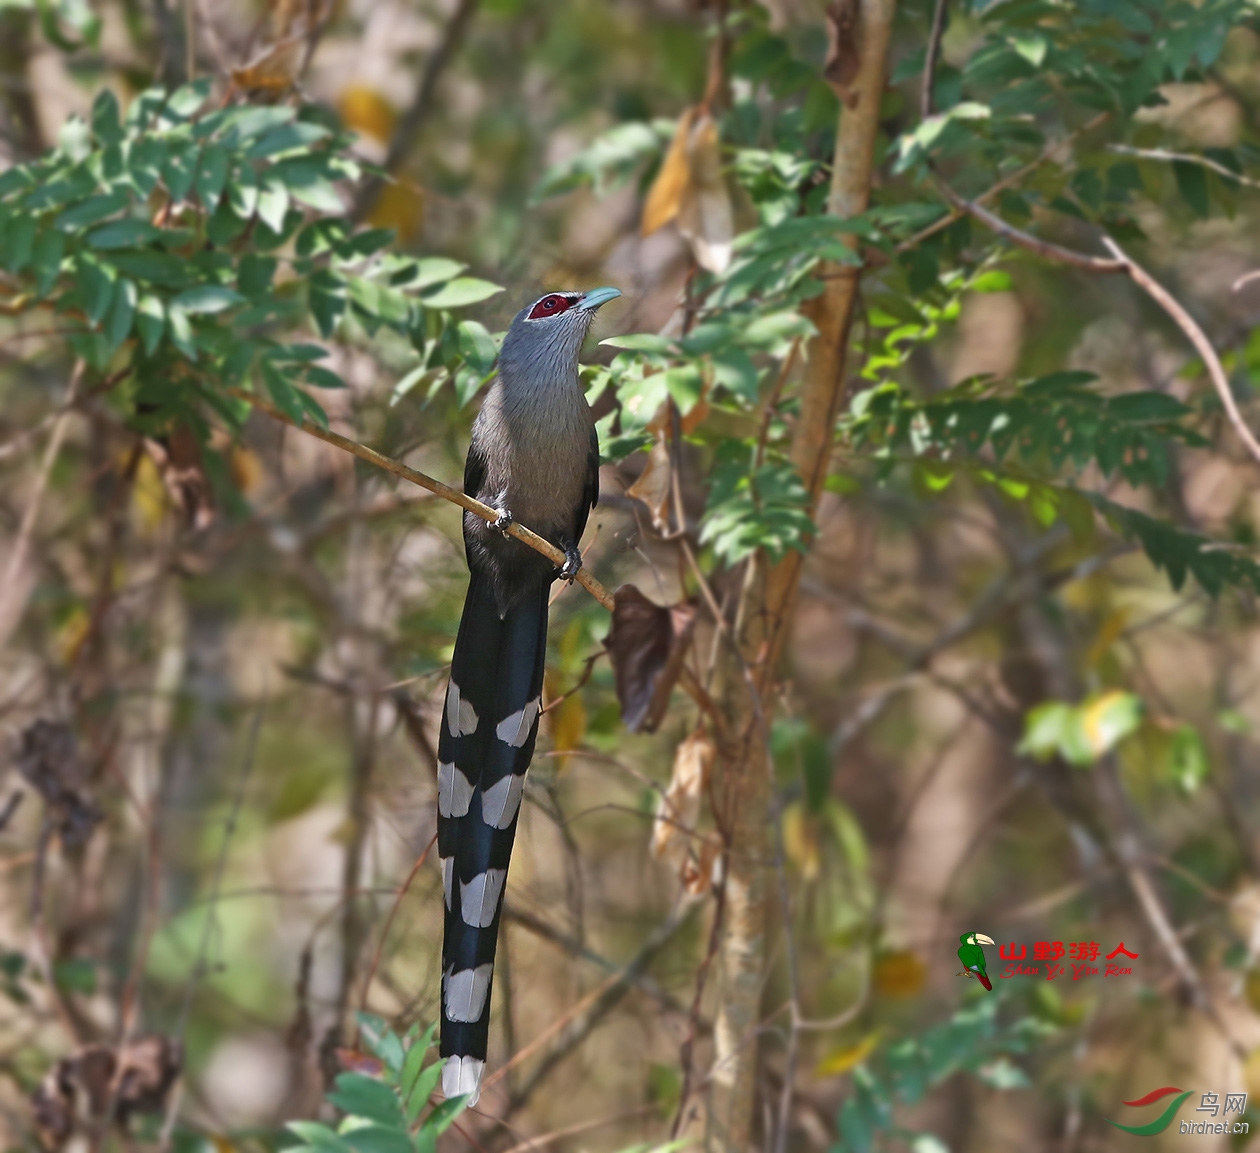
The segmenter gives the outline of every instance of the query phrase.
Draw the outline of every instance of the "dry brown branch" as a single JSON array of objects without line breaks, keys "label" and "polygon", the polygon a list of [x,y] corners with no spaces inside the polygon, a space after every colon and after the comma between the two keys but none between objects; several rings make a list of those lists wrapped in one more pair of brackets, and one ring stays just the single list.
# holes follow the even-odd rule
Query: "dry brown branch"
[{"label": "dry brown branch", "polygon": [[[456,489],[375,451],[368,447],[305,419],[300,424],[262,398],[238,389],[230,389],[230,394],[272,417],[343,450],[370,464],[429,491],[491,522],[497,519],[499,512]],[[564,553],[528,528],[514,522],[506,528],[506,533],[548,558],[559,567],[566,561]],[[583,567],[574,579],[610,612],[614,607],[611,593]]]},{"label": "dry brown branch", "polygon": [[1181,329],[1202,359],[1231,425],[1254,459],[1260,463],[1260,444],[1243,419],[1232,393],[1227,376],[1219,358],[1203,330],[1185,308],[1158,282],[1131,258],[1110,237],[1105,237],[1103,242],[1121,264],[1124,272],[1153,299]]},{"label": "dry brown branch", "polygon": [[77,360],[72,370],[66,399],[55,422],[38,470],[0,585],[0,648],[4,645],[21,618],[28,590],[20,577],[27,560],[35,525],[53,466],[59,454],[68,425],[69,416],[80,387],[85,369],[85,362]]}]

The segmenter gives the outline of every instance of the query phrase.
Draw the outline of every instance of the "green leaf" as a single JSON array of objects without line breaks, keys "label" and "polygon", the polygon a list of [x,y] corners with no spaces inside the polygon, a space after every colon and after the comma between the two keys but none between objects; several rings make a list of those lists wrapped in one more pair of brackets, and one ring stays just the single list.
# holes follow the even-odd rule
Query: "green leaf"
[{"label": "green leaf", "polygon": [[192,325],[187,312],[173,300],[167,308],[167,321],[172,342],[183,355],[190,360],[197,361],[197,350],[194,338]]},{"label": "green leaf", "polygon": [[220,145],[212,142],[207,144],[203,149],[193,186],[200,201],[207,210],[213,212],[217,207],[226,184],[230,160],[227,150]]},{"label": "green leaf", "polygon": [[127,219],[102,225],[92,230],[86,237],[86,242],[89,247],[101,250],[108,250],[138,247],[160,239],[163,235],[162,230],[143,220]]},{"label": "green leaf", "polygon": [[464,1110],[468,1100],[468,1095],[461,1095],[446,1100],[434,1109],[432,1113],[425,1119],[423,1128],[435,1136],[439,1136],[446,1131]]},{"label": "green leaf", "polygon": [[218,313],[246,302],[245,298],[233,290],[221,285],[201,285],[178,294],[171,302],[171,309],[177,308],[190,315],[204,315]]},{"label": "green leaf", "polygon": [[93,134],[102,145],[117,144],[123,137],[120,110],[117,99],[112,91],[106,88],[100,91],[93,102],[90,119]]},{"label": "green leaf", "polygon": [[676,344],[669,338],[654,333],[639,333],[609,337],[599,341],[600,345],[621,349],[634,350],[665,355],[675,355],[678,350]]},{"label": "green leaf", "polygon": [[1177,160],[1172,163],[1173,172],[1179,193],[1195,214],[1202,218],[1206,218],[1211,213],[1206,170],[1200,165],[1185,161]]},{"label": "green leaf", "polygon": [[421,303],[428,309],[444,309],[459,308],[480,302],[502,291],[502,287],[485,280],[469,277],[458,277],[448,282],[433,292],[421,297]]},{"label": "green leaf", "polygon": [[37,294],[42,297],[48,294],[59,274],[65,247],[65,240],[63,234],[55,229],[45,228],[39,234],[34,243],[33,260],[33,270],[35,274]]},{"label": "green leaf", "polygon": [[338,1075],[335,1081],[335,1091],[327,1096],[330,1103],[347,1114],[363,1118],[393,1129],[404,1129],[405,1121],[398,1099],[390,1087],[378,1080],[356,1073],[346,1072]]},{"label": "green leaf", "polygon": [[[401,1126],[370,1125],[346,1130],[341,1135],[344,1142],[357,1153],[413,1153],[412,1143],[406,1131]],[[328,1100],[333,1100],[334,1095],[330,1095]]]},{"label": "green leaf", "polygon": [[327,1126],[317,1122],[305,1120],[288,1121],[285,1127],[296,1135],[310,1147],[317,1149],[333,1151],[337,1153],[345,1153],[350,1147],[340,1136]]},{"label": "green leaf", "polygon": [[259,219],[276,233],[282,232],[286,215],[288,211],[290,200],[288,191],[278,180],[268,179],[259,193],[257,205],[257,212]]},{"label": "green leaf", "polygon": [[1192,724],[1182,724],[1174,732],[1169,748],[1169,777],[1185,795],[1193,795],[1209,776],[1210,764],[1206,747],[1200,733]]},{"label": "green leaf", "polygon": [[136,319],[136,328],[146,353],[151,356],[160,343],[166,324],[166,315],[162,300],[151,294],[146,294],[141,297],[137,306]]},{"label": "green leaf", "polygon": [[487,374],[493,369],[498,350],[492,337],[484,325],[472,320],[461,320],[458,326],[458,341],[460,353],[468,365],[483,376]]},{"label": "green leaf", "polygon": [[93,196],[61,213],[56,220],[56,227],[64,231],[74,231],[99,222],[127,208],[129,203],[128,195],[122,189]]},{"label": "green leaf", "polygon": [[20,272],[31,260],[38,225],[35,217],[30,215],[19,215],[0,230],[0,261],[7,270],[14,273]]},{"label": "green leaf", "polygon": [[111,352],[117,349],[130,334],[137,307],[137,290],[135,284],[127,279],[121,279],[117,284],[111,308],[104,329],[104,334]]},{"label": "green leaf", "polygon": [[276,406],[287,416],[298,425],[302,423],[304,411],[301,395],[290,379],[274,362],[264,359],[259,363],[259,369],[266,388]]}]

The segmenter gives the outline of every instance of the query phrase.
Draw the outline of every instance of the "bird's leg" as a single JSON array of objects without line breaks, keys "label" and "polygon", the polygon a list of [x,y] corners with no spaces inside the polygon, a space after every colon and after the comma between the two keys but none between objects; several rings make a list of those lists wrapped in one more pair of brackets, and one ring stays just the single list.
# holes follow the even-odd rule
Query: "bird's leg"
[{"label": "bird's leg", "polygon": [[559,578],[572,584],[582,566],[582,556],[576,545],[565,541],[564,548],[566,560],[559,570]]},{"label": "bird's leg", "polygon": [[490,522],[492,527],[506,537],[508,527],[513,523],[515,518],[510,510],[502,507],[498,509],[498,515],[494,521]]}]

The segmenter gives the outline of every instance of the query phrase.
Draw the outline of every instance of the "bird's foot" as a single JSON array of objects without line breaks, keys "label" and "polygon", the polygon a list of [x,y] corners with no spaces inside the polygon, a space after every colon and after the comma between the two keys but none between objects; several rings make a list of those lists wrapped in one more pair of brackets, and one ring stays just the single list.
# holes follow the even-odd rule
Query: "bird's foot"
[{"label": "bird's foot", "polygon": [[505,508],[498,510],[498,515],[494,521],[490,522],[492,527],[506,537],[508,528],[514,521],[514,517],[510,510]]},{"label": "bird's foot", "polygon": [[565,561],[559,571],[559,578],[572,584],[582,566],[582,555],[576,546],[570,544],[565,546]]}]

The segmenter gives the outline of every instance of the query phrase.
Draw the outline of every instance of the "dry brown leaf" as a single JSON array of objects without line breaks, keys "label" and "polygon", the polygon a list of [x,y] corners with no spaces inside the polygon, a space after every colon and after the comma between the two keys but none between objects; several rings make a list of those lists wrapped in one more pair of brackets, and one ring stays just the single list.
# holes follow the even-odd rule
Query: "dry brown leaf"
[{"label": "dry brown leaf", "polygon": [[698,111],[695,107],[686,110],[679,119],[675,134],[659,171],[647,195],[641,223],[641,235],[648,236],[677,217],[690,182],[689,140],[692,126]]},{"label": "dry brown leaf", "polygon": [[31,1096],[36,1127],[45,1148],[58,1149],[73,1135],[79,1110],[75,1101],[82,1094],[89,1123],[99,1123],[113,1106],[111,1119],[124,1128],[133,1113],[160,1114],[165,1108],[167,1097],[182,1067],[181,1047],[164,1036],[145,1037],[119,1049],[106,1045],[88,1045],[56,1063]]},{"label": "dry brown leaf", "polygon": [[81,849],[90,838],[96,826],[104,818],[101,809],[88,790],[88,771],[79,755],[74,731],[68,724],[39,719],[23,730],[16,763],[18,772],[45,802],[50,817],[64,847],[71,851]]},{"label": "dry brown leaf", "polygon": [[823,70],[823,77],[831,85],[842,102],[850,109],[855,108],[859,101],[859,94],[852,88],[860,69],[859,0],[837,0],[827,6],[825,15],[828,38],[828,48]]},{"label": "dry brown leaf", "polygon": [[204,468],[201,446],[193,432],[185,425],[176,425],[168,435],[158,438],[146,438],[144,444],[145,450],[157,469],[168,495],[181,514],[187,527],[202,530],[215,520],[215,511],[212,490]]},{"label": "dry brown leaf", "polygon": [[605,643],[613,668],[617,693],[624,722],[630,731],[654,732],[665,714],[672,689],[678,678],[689,643],[696,612],[694,605],[685,602],[669,607],[656,606],[633,585],[623,585],[615,591],[612,625]]},{"label": "dry brown leaf", "polygon": [[669,530],[667,517],[670,500],[672,474],[669,447],[663,431],[658,431],[655,442],[640,476],[627,490],[627,495],[642,502],[648,508],[654,529],[663,534]]},{"label": "dry brown leaf", "polygon": [[303,58],[306,39],[304,35],[286,37],[266,47],[249,62],[230,71],[233,87],[244,93],[260,93],[279,94],[288,90],[294,83]]},{"label": "dry brown leaf", "polygon": [[733,212],[722,169],[717,123],[706,114],[699,117],[691,130],[687,148],[689,180],[684,191],[677,219],[679,231],[688,242],[699,265],[709,271],[719,273],[730,264],[734,231]]},{"label": "dry brown leaf", "polygon": [[716,755],[716,746],[707,733],[699,730],[686,737],[676,748],[672,774],[669,785],[658,801],[650,846],[652,854],[658,859],[670,858],[680,849],[685,853],[699,817],[701,797],[707,784]]},{"label": "dry brown leaf", "polygon": [[706,839],[700,843],[698,855],[689,855],[680,869],[680,880],[686,892],[693,896],[699,896],[713,888],[717,883],[720,870],[720,843],[713,839]]}]

